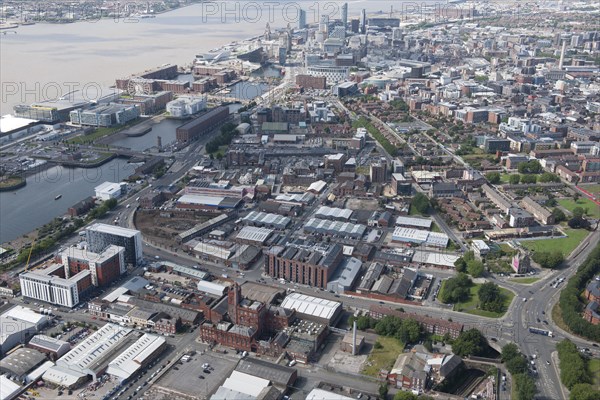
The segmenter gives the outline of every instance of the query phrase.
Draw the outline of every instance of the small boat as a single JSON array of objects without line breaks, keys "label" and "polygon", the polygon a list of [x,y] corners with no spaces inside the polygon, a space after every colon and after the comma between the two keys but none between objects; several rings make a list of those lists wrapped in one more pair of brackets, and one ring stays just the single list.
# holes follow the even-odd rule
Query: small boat
[{"label": "small boat", "polygon": [[55,199],[56,200],[60,199],[62,196],[62,194],[60,194],[56,196]]}]

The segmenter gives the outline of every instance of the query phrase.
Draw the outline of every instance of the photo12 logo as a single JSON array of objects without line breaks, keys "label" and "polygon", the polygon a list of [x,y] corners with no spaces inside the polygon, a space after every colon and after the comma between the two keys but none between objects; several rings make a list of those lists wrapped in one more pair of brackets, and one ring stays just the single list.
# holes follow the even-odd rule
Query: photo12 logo
[{"label": "photo12 logo", "polygon": [[1,100],[3,103],[14,102],[27,104],[41,102],[49,102],[66,101],[73,102],[78,101],[93,102],[107,95],[109,93],[103,93],[103,88],[98,82],[88,82],[84,83],[78,82],[3,82],[1,84]]},{"label": "photo12 logo", "polygon": [[201,6],[201,15],[203,23],[212,22],[216,20],[222,23],[267,23],[296,24],[304,17],[307,23],[317,23],[321,20],[323,16],[327,16],[330,20],[341,17],[340,5],[338,3],[326,1],[322,2],[317,1],[311,2],[287,2],[267,1],[263,2],[249,1],[203,1],[200,2]]}]

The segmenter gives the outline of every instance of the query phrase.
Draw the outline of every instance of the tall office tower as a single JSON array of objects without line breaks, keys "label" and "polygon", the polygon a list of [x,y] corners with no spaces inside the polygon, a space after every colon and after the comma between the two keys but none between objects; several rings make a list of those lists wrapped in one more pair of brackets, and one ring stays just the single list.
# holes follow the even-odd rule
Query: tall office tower
[{"label": "tall office tower", "polygon": [[300,8],[299,14],[298,25],[298,29],[302,29],[306,28],[306,11],[301,9]]},{"label": "tall office tower", "polygon": [[323,33],[326,39],[328,37],[329,29],[329,16],[327,15],[322,15],[320,19],[319,28],[319,32]]},{"label": "tall office tower", "polygon": [[344,3],[341,8],[341,21],[343,25],[346,29],[347,26],[348,14],[348,4],[346,3]]},{"label": "tall office tower", "polygon": [[360,21],[360,33],[364,34],[365,32],[366,34],[366,10],[364,9],[361,10]]},{"label": "tall office tower", "polygon": [[142,261],[142,244],[141,231],[130,229],[100,223],[96,223],[86,229],[86,238],[88,246],[88,251],[96,253],[100,253],[110,245],[120,246],[125,248],[125,262],[136,265]]}]

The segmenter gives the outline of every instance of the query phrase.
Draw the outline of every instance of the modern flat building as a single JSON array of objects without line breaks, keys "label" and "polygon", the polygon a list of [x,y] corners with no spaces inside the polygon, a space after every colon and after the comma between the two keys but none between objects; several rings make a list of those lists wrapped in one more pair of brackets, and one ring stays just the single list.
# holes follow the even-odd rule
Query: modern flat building
[{"label": "modern flat building", "polygon": [[54,264],[46,269],[31,271],[23,273],[19,276],[20,280],[21,292],[24,297],[62,306],[72,308],[78,304],[83,294],[93,287],[91,272],[88,270],[83,270],[66,279],[63,264]]},{"label": "modern flat building", "polygon": [[16,306],[0,314],[0,356],[5,354],[19,344],[25,342],[33,335],[41,330],[48,322],[47,317],[28,308],[20,306]]},{"label": "modern flat building", "polygon": [[74,276],[82,271],[87,270],[91,271],[92,282],[94,286],[104,287],[109,285],[119,278],[119,277],[127,272],[124,256],[125,252],[125,248],[120,246],[110,245],[98,254],[87,250],[75,247],[71,247],[65,250],[61,254],[61,260],[65,270],[65,274],[67,278]]},{"label": "modern flat building", "polygon": [[181,118],[196,114],[197,113],[206,109],[206,97],[188,96],[181,96],[174,100],[170,101],[166,106],[166,110],[172,117]]},{"label": "modern flat building", "polygon": [[392,193],[395,195],[409,196],[411,194],[412,188],[411,180],[406,178],[402,173],[396,172],[392,174]]},{"label": "modern flat building", "polygon": [[314,66],[309,66],[307,69],[308,75],[315,77],[325,77],[327,80],[327,82],[336,83],[344,81],[348,79],[349,75],[349,67],[345,66],[340,66],[316,65]]},{"label": "modern flat building", "polygon": [[139,117],[140,113],[139,108],[134,105],[112,104],[107,105],[101,105],[85,110],[79,109],[71,111],[69,115],[71,123],[77,125],[99,127],[110,127],[114,125],[122,125]]},{"label": "modern flat building", "polygon": [[136,265],[142,261],[142,239],[140,231],[100,223],[96,223],[86,229],[86,238],[89,251],[96,253],[101,252],[110,245],[115,245],[125,248],[124,258],[126,263]]},{"label": "modern flat building", "polygon": [[387,163],[382,161],[382,162],[375,163],[370,165],[370,179],[372,183],[385,183],[387,180]]}]

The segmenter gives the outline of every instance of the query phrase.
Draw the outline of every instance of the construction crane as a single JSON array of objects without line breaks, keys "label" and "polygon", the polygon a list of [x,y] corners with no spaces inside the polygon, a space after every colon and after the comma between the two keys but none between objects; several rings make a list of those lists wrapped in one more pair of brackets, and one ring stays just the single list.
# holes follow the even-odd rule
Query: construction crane
[{"label": "construction crane", "polygon": [[37,239],[37,237],[32,241],[30,251],[27,260],[25,268],[25,271],[27,271],[29,267],[30,261],[30,260],[35,243]]}]

